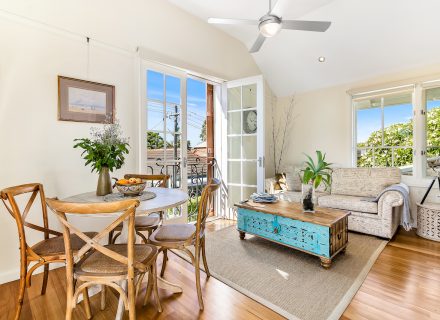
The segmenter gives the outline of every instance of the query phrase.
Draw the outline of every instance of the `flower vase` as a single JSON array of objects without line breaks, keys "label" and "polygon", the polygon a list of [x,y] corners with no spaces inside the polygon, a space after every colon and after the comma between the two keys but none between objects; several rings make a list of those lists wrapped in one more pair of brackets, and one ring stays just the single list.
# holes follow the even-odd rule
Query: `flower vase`
[{"label": "flower vase", "polygon": [[311,184],[302,184],[302,194],[301,201],[303,209],[304,212],[308,212],[312,213],[315,212],[315,203],[316,199],[315,194],[315,189],[313,183]]},{"label": "flower vase", "polygon": [[112,193],[112,184],[109,169],[108,167],[102,167],[100,172],[99,175],[96,193],[97,196],[104,196],[108,194]]}]

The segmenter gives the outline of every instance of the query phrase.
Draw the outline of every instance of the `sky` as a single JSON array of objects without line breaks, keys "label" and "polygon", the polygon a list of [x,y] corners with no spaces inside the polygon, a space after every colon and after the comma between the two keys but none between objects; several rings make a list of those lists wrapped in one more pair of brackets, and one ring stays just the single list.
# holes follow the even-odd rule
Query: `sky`
[{"label": "sky", "polygon": [[[373,131],[381,130],[381,108],[370,108],[368,109],[357,110],[357,142],[365,142]],[[401,104],[399,105],[384,107],[384,127],[386,127],[398,123],[405,123],[412,119],[412,104]],[[428,101],[427,106],[427,111],[440,106],[440,101]]]},{"label": "sky", "polygon": [[[169,143],[173,141],[173,136],[170,132],[175,132],[175,123],[174,119],[177,118],[178,128],[179,133],[182,125],[180,117],[181,109],[180,111],[181,100],[180,96],[181,90],[180,80],[178,78],[149,70],[147,73],[147,98],[149,100],[148,111],[148,120],[147,129],[152,130],[163,131],[163,102],[165,97],[167,102],[167,130],[166,139]],[[191,146],[193,147],[201,143],[200,135],[203,123],[206,118],[206,83],[195,79],[187,78],[187,138]],[[176,104],[178,106],[176,113]]]}]

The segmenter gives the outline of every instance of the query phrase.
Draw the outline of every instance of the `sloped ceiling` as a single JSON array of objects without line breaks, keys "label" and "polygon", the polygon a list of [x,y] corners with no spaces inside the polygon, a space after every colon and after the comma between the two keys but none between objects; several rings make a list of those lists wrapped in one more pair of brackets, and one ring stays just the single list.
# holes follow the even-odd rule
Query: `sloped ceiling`
[{"label": "sloped ceiling", "polygon": [[[440,7],[440,0],[279,0],[276,13],[286,19],[324,20],[332,21],[331,27],[324,33],[283,30],[276,36],[267,40],[260,51],[252,55],[275,94],[280,97],[297,93],[340,84],[349,83],[385,74],[428,65],[440,62],[440,21],[439,17]],[[174,4],[204,20],[210,17],[257,19],[268,11],[268,0],[168,0]],[[257,26],[231,26],[217,26],[241,41],[249,48],[255,40],[258,34]],[[320,56],[326,56],[326,62],[322,63],[317,61]]]}]

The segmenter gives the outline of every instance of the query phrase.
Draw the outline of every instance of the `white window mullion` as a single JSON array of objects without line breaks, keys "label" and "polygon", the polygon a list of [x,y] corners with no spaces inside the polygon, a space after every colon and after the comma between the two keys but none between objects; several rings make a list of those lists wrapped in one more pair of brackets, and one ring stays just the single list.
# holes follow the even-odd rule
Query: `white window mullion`
[{"label": "white window mullion", "polygon": [[414,166],[414,175],[415,179],[423,178],[424,174],[426,171],[426,156],[422,155],[422,151],[426,150],[426,134],[424,117],[421,111],[425,109],[423,102],[423,89],[421,85],[417,84],[414,91],[413,98],[413,108],[414,112],[413,125],[413,132],[414,156],[413,160]]}]

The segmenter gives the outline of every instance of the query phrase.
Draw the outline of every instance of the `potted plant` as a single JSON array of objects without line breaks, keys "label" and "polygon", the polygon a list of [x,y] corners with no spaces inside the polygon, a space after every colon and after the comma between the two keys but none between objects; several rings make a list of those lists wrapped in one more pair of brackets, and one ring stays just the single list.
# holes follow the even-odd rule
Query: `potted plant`
[{"label": "potted plant", "polygon": [[315,200],[315,191],[321,183],[324,183],[326,191],[330,187],[331,181],[331,173],[332,171],[330,167],[331,163],[327,163],[325,160],[325,154],[323,155],[321,151],[316,151],[317,157],[317,162],[315,163],[311,157],[306,154],[307,159],[305,162],[305,169],[301,170],[302,174],[301,181],[302,179],[302,198],[301,200],[303,207],[304,212],[314,212]]},{"label": "potted plant", "polygon": [[98,183],[96,193],[98,196],[102,196],[112,193],[112,185],[110,176],[110,172],[116,169],[120,169],[124,163],[125,159],[125,155],[129,153],[129,147],[128,138],[122,138],[122,131],[118,121],[112,124],[106,124],[101,128],[91,128],[91,138],[74,139],[75,143],[74,148],[79,148],[83,149],[81,155],[85,161],[86,166],[90,164],[92,167],[92,172],[97,171],[99,174]]}]

